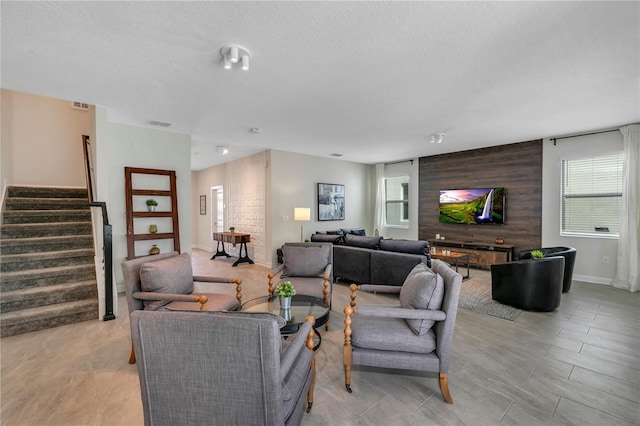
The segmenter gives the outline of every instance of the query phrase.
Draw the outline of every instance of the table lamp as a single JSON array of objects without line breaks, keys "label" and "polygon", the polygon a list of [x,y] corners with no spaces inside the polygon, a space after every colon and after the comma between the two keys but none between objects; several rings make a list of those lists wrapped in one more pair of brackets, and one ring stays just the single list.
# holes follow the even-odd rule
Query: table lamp
[{"label": "table lamp", "polygon": [[[306,221],[310,221],[310,208],[294,208],[294,221],[299,221],[303,222]],[[303,224],[301,224],[301,242],[304,242],[303,237]]]}]

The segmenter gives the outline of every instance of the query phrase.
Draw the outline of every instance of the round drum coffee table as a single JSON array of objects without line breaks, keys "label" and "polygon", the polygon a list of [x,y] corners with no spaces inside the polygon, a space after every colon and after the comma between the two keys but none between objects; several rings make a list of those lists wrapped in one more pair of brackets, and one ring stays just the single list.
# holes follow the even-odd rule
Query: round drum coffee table
[{"label": "round drum coffee table", "polygon": [[286,320],[286,325],[281,328],[281,334],[285,335],[297,333],[302,324],[307,316],[312,316],[315,320],[314,331],[319,340],[314,347],[314,351],[318,349],[321,343],[321,336],[317,330],[317,328],[325,324],[329,318],[330,309],[329,305],[325,304],[322,299],[306,295],[294,295],[291,301],[291,308],[286,310],[281,309],[278,296],[265,296],[250,300],[241,305],[241,311],[260,312],[268,312],[280,316]]}]

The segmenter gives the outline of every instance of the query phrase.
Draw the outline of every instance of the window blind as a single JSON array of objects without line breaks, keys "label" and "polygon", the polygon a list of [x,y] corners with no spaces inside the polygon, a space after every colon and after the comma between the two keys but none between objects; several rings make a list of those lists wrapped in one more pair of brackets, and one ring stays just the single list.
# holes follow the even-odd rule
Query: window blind
[{"label": "window blind", "polygon": [[562,233],[595,234],[604,234],[615,235],[619,234],[620,224],[620,210],[622,194],[623,159],[622,152],[609,155],[562,161]]}]

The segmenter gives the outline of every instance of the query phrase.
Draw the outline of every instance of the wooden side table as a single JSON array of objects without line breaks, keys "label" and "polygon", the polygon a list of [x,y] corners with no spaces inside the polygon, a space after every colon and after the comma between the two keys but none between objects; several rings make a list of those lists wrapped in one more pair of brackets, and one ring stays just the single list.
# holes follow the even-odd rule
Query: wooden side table
[{"label": "wooden side table", "polygon": [[[225,251],[224,243],[230,243],[234,245],[240,244],[239,259],[231,266],[236,266],[240,263],[248,263],[253,264],[254,262],[248,257],[247,243],[250,242],[250,234],[231,232],[213,232],[213,239],[217,241],[216,253],[211,257],[211,261],[218,256],[232,257]],[[242,254],[244,249],[244,255]]]}]

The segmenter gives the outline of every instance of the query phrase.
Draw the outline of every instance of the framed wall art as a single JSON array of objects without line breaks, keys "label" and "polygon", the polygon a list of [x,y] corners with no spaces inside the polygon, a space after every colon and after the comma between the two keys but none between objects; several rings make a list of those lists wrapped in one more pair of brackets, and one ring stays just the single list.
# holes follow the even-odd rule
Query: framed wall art
[{"label": "framed wall art", "polygon": [[206,195],[201,195],[200,198],[200,215],[206,215]]},{"label": "framed wall art", "polygon": [[317,193],[318,205],[318,221],[324,221],[345,220],[345,187],[341,184],[318,183]]}]

